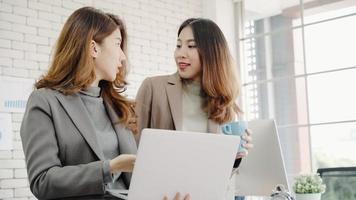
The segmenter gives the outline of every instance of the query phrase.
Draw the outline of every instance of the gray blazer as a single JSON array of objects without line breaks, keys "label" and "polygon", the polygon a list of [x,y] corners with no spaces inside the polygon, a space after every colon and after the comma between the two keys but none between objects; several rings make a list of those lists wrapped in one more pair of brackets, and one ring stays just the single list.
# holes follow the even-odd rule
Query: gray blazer
[{"label": "gray blazer", "polygon": [[[64,95],[57,91],[49,89],[40,89],[34,91],[29,97],[20,132],[22,140],[26,161],[31,190],[36,197],[40,199],[48,199],[68,197],[88,196],[93,195],[99,196],[104,194],[103,169],[102,170],[104,156],[99,147],[96,137],[95,130],[83,103],[78,94],[70,95]],[[137,148],[133,134],[119,124],[113,124],[114,128],[118,136],[119,144],[119,150],[121,154],[136,154]],[[112,122],[118,122],[118,117],[111,106],[105,103],[110,118]],[[131,173],[122,173],[123,179],[128,188],[130,181]]]}]

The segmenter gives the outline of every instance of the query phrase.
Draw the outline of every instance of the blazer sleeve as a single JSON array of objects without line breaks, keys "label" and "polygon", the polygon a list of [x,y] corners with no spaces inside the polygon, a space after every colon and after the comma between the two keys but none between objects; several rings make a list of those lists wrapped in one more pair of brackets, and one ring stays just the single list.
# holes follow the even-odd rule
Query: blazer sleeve
[{"label": "blazer sleeve", "polygon": [[137,141],[139,141],[140,136],[143,129],[146,128],[150,128],[151,120],[152,102],[153,94],[153,90],[151,78],[146,78],[141,85],[138,91],[136,98],[136,113],[138,117],[138,134]]},{"label": "blazer sleeve", "polygon": [[27,167],[30,184],[30,189],[35,196],[40,199],[49,199],[67,197],[71,197],[98,194],[104,194],[103,171],[103,161],[97,161],[79,165],[69,166],[64,166],[58,155],[60,151],[56,135],[56,129],[52,121],[51,108],[48,99],[45,94],[34,91],[29,98],[20,131]]}]

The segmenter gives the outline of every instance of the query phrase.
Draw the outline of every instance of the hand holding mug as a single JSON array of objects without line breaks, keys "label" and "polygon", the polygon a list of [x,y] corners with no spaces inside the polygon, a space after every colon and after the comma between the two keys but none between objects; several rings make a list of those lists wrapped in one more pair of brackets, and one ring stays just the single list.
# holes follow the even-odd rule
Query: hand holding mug
[{"label": "hand holding mug", "polygon": [[238,153],[236,158],[240,158],[245,156],[248,154],[248,150],[249,150],[254,147],[253,146],[252,141],[251,132],[248,128],[247,130],[247,122],[243,121],[238,121],[234,122],[228,123],[222,126],[222,130],[224,134],[229,135],[233,135],[240,136],[241,140],[239,147]]}]

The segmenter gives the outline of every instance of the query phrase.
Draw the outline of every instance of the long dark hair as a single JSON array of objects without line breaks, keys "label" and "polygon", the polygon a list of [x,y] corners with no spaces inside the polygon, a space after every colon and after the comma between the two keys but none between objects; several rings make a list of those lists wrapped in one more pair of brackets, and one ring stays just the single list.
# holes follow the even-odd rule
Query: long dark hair
[{"label": "long dark hair", "polygon": [[240,92],[240,82],[237,75],[237,70],[228,47],[225,37],[219,27],[212,20],[200,18],[190,18],[183,22],[179,28],[178,33],[178,37],[184,27],[190,26],[192,30],[202,66],[201,80],[201,84],[205,97],[205,101],[203,108],[208,114],[209,118],[220,124],[232,121],[241,111],[236,102]]}]

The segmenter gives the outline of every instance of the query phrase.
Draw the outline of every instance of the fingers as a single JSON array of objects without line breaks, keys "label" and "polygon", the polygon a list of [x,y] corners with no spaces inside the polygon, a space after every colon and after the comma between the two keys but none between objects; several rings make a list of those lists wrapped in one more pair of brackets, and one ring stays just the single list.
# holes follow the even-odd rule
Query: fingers
[{"label": "fingers", "polygon": [[252,149],[254,146],[252,143],[246,142],[248,143],[243,144],[243,148],[244,147],[248,150]]},{"label": "fingers", "polygon": [[176,194],[174,198],[174,200],[180,200],[180,193],[179,192],[177,193]]},{"label": "fingers", "polygon": [[251,135],[252,135],[252,131],[250,129],[246,129],[246,135],[245,133],[242,137],[244,141],[245,139],[246,143],[242,146],[244,147],[248,150],[253,148],[253,144],[252,143],[253,139]]},{"label": "fingers", "polygon": [[252,133],[250,129],[246,129],[244,136],[243,134],[243,139],[247,141],[248,142],[252,142],[253,138],[252,137]]},{"label": "fingers", "polygon": [[136,157],[135,155],[127,154],[122,154],[118,156],[111,160],[110,161],[110,168],[112,173],[114,173],[118,171],[127,172],[132,172],[135,163]]},{"label": "fingers", "polygon": [[190,195],[191,194],[187,194],[184,198],[183,200],[191,200]]},{"label": "fingers", "polygon": [[[173,199],[174,200],[183,200],[181,199],[181,195],[178,191],[178,194],[177,192]],[[183,199],[184,200],[191,200],[190,194],[186,194]],[[163,199],[164,200],[169,200],[167,196],[165,195]]]},{"label": "fingers", "polygon": [[252,133],[251,129],[247,129],[244,131],[248,134],[247,135],[251,136],[249,135],[252,135]]},{"label": "fingers", "polygon": [[238,152],[235,159],[237,159],[245,157],[248,155],[248,151],[243,151],[245,152]]},{"label": "fingers", "polygon": [[243,144],[242,145],[246,150],[242,152],[238,152],[236,156],[236,159],[242,158],[247,156],[248,155],[248,151],[253,148],[254,145],[252,143],[253,139],[251,135],[252,135],[252,131],[250,129],[246,129],[245,133],[242,137],[242,139],[246,142]]}]

